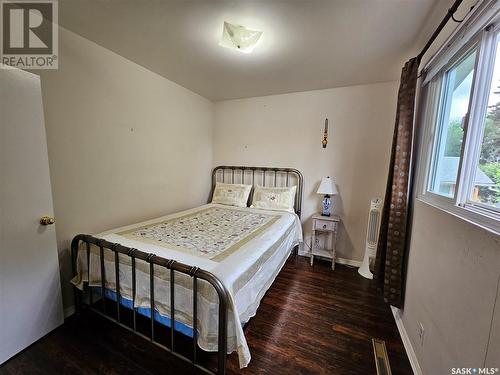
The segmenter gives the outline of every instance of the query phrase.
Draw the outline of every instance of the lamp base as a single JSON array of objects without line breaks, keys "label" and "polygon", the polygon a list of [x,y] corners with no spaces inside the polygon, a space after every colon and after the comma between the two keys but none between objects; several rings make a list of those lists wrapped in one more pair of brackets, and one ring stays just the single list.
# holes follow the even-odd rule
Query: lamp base
[{"label": "lamp base", "polygon": [[325,195],[324,200],[323,198],[322,205],[323,209],[321,215],[329,217],[330,215],[331,200],[329,195]]}]

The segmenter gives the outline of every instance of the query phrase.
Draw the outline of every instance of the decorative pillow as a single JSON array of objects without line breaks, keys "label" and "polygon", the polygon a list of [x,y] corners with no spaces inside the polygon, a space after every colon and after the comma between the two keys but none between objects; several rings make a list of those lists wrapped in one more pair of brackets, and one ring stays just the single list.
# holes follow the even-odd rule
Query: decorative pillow
[{"label": "decorative pillow", "polygon": [[256,208],[294,212],[294,206],[296,190],[296,186],[288,187],[265,187],[255,186],[251,207]]},{"label": "decorative pillow", "polygon": [[235,184],[228,184],[217,182],[215,187],[212,199],[212,203],[218,203],[222,204],[235,206],[240,207],[247,207],[247,202],[253,185]]}]

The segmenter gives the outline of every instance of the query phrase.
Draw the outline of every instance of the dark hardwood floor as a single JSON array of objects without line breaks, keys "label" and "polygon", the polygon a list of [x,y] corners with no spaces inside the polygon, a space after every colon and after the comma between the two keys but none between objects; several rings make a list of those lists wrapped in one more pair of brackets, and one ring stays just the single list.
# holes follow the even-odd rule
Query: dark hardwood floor
[{"label": "dark hardwood floor", "polygon": [[[376,374],[371,338],[379,338],[385,341],[393,374],[413,374],[389,307],[374,290],[370,281],[359,276],[354,268],[339,266],[331,272],[330,263],[318,261],[310,268],[308,258],[292,256],[287,263],[262,301],[256,316],[245,326],[245,333],[253,359],[248,368],[239,371],[237,357],[233,352],[228,361],[228,374]],[[78,317],[71,317],[60,327],[13,358],[0,367],[0,374],[189,374],[201,373],[182,361],[177,359],[145,340],[93,314],[85,313]]]}]

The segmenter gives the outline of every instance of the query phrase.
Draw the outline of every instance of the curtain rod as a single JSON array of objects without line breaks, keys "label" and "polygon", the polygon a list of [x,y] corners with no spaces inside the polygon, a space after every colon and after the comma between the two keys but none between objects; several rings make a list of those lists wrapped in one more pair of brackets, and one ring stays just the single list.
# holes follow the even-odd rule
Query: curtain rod
[{"label": "curtain rod", "polygon": [[422,57],[427,51],[447,23],[453,16],[462,2],[464,0],[455,0],[455,1],[451,8],[449,8],[447,13],[430,38],[425,45],[422,50],[417,56],[418,63],[419,61],[420,63]]}]

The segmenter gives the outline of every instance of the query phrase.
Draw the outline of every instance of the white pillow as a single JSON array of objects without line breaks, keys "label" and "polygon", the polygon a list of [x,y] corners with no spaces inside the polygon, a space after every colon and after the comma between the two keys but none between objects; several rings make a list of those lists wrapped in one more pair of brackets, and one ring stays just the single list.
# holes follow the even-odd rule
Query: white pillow
[{"label": "white pillow", "polygon": [[248,199],[253,185],[235,184],[228,184],[217,182],[215,187],[212,199],[212,203],[216,203],[235,206],[240,207],[247,207]]},{"label": "white pillow", "polygon": [[296,190],[296,186],[288,187],[265,187],[255,186],[251,207],[256,208],[294,212],[294,207]]}]

